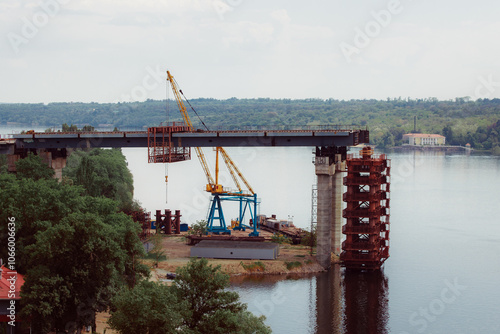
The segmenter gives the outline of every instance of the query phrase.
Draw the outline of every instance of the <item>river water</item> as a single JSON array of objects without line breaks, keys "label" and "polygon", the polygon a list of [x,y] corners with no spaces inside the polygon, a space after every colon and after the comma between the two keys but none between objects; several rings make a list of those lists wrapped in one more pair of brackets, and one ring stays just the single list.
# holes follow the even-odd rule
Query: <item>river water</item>
[{"label": "river water", "polygon": [[[250,277],[233,279],[232,287],[255,315],[264,315],[275,333],[500,333],[500,289],[497,285],[500,281],[500,221],[498,217],[500,174],[500,158],[476,155],[446,155],[442,153],[410,153],[388,153],[392,163],[391,198],[391,241],[390,256],[380,273],[364,273],[348,272],[340,268],[333,268],[330,272],[308,277]],[[260,212],[267,215],[274,214],[282,218],[292,217],[298,227],[309,227],[311,211],[311,187],[315,180],[311,148],[228,148],[229,152],[262,200]],[[190,223],[205,217],[209,198],[203,191],[205,179],[197,160],[169,165],[168,191],[164,181],[165,167],[161,165],[147,165],[145,150],[124,149],[135,180],[136,197],[151,211],[164,208],[181,209],[184,221]],[[229,178],[225,174],[222,184],[229,184]],[[230,207],[225,212],[230,218],[233,213]],[[214,154],[205,149],[209,158]]]},{"label": "river water", "polygon": [[[500,158],[477,155],[447,155],[440,153],[388,153],[392,162],[391,205],[391,241],[390,256],[379,273],[357,273],[334,267],[329,272],[305,277],[244,277],[233,279],[231,289],[238,292],[252,313],[266,316],[266,323],[277,333],[500,333],[500,220],[498,215],[500,175]],[[228,148],[229,152],[261,199],[260,213],[285,219],[290,216],[298,227],[309,227],[311,212],[311,188],[315,180],[311,148]],[[203,190],[206,182],[203,172],[193,152],[193,160],[169,165],[168,170],[162,164],[147,164],[147,149],[123,149],[134,178],[135,197],[152,213],[157,209],[181,209],[183,222],[189,223],[206,218],[208,196]],[[226,219],[236,216],[236,208],[226,206],[225,211]],[[231,185],[229,174],[222,172],[222,184]],[[205,150],[209,163],[213,163],[213,152]],[[168,185],[164,182],[166,171],[169,177]]]}]

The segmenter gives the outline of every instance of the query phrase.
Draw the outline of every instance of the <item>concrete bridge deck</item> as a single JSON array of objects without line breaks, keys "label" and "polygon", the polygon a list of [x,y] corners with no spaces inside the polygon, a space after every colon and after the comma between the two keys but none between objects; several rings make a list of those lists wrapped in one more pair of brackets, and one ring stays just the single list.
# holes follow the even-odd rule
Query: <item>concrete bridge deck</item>
[{"label": "concrete bridge deck", "polygon": [[[323,129],[321,130],[258,130],[236,131],[217,131],[183,132],[172,133],[172,144],[178,147],[212,147],[219,146],[224,147],[247,146],[307,146],[311,147],[328,146],[355,146],[361,143],[369,143],[368,130],[340,129]],[[123,132],[79,132],[63,133],[59,132],[49,133],[44,132],[13,135],[16,149],[54,149],[71,148],[114,147],[148,147],[148,131],[125,131]],[[8,153],[4,148],[3,153]],[[157,135],[158,140],[162,137]]]}]

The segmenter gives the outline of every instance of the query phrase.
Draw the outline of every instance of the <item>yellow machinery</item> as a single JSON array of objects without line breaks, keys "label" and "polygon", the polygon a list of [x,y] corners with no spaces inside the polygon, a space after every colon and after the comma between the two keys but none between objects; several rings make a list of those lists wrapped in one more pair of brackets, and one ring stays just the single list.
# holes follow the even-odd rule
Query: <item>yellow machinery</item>
[{"label": "yellow machinery", "polygon": [[[217,234],[230,234],[230,230],[226,226],[221,205],[221,200],[239,201],[240,205],[239,224],[237,228],[245,230],[245,225],[242,224],[247,207],[252,217],[252,221],[256,223],[257,209],[257,196],[248,182],[225,150],[221,147],[216,147],[215,180],[212,176],[201,147],[195,147],[196,153],[207,179],[206,191],[211,193],[212,197],[208,219],[208,231]],[[167,79],[170,83],[179,109],[183,119],[190,131],[195,132],[194,128],[182,98],[183,93],[178,87],[177,83],[169,71],[167,71]],[[221,156],[238,190],[230,190],[223,187],[219,182],[219,155]],[[249,236],[258,236],[257,228],[257,224],[253,224],[254,231]],[[246,187],[246,190],[241,187],[241,180]],[[216,220],[220,223],[217,225],[213,224]]]}]

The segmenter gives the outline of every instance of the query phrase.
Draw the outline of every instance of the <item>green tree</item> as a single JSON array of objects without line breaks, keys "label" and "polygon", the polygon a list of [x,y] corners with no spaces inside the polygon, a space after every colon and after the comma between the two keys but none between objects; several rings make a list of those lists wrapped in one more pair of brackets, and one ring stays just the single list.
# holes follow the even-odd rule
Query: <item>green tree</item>
[{"label": "green tree", "polygon": [[[138,244],[137,230],[130,218],[123,214],[112,212],[101,216],[95,212],[74,212],[65,217],[58,223],[38,232],[34,243],[25,248],[30,255],[26,281],[22,288],[22,314],[31,319],[35,329],[44,331],[48,325],[62,331],[91,324],[95,328],[95,313],[106,310],[112,297],[127,281],[127,266],[141,267],[123,246],[132,246],[122,242],[128,235],[135,235]],[[141,247],[135,247],[136,259],[143,255]],[[53,285],[57,287],[54,292],[40,292]],[[112,200],[101,198],[95,200],[107,202]],[[101,203],[101,207],[107,207],[110,203]],[[129,229],[133,233],[126,233]]]},{"label": "green tree", "polygon": [[[109,305],[111,298],[121,286],[132,286],[143,277],[148,276],[148,269],[138,262],[145,253],[138,237],[139,227],[127,215],[118,212],[117,202],[111,199],[86,196],[82,187],[59,183],[47,175],[37,176],[40,168],[46,167],[40,159],[29,157],[20,174],[15,175],[0,173],[0,221],[5,222],[10,217],[14,217],[16,224],[16,269],[23,274],[27,274],[25,283],[22,288],[22,315],[31,319],[36,332],[44,333],[53,328],[61,330],[95,323],[95,312],[106,309]],[[6,244],[7,233],[6,224],[0,224],[0,244]],[[7,248],[1,247],[0,256],[5,258]]]},{"label": "green tree", "polygon": [[166,254],[163,248],[163,238],[161,234],[155,233],[155,234],[151,236],[150,240],[153,245],[152,249],[149,253],[153,255],[154,259],[154,266],[157,267],[161,259],[166,259]]},{"label": "green tree", "polygon": [[446,138],[446,143],[451,144],[455,144],[455,141],[454,132],[451,126],[449,124],[445,126],[442,131],[443,134]]},{"label": "green tree", "polygon": [[188,232],[189,235],[202,236],[207,234],[208,230],[208,223],[204,220],[200,220],[202,221],[197,221],[197,222],[191,225],[191,229]]},{"label": "green tree", "polygon": [[7,155],[3,154],[0,154],[0,173],[6,173],[8,169],[8,166]]},{"label": "green tree", "polygon": [[178,269],[176,278],[172,287],[174,293],[178,300],[182,319],[182,332],[190,333],[271,333],[270,328],[263,323],[264,317],[259,318],[246,310],[246,305],[239,302],[239,295],[235,292],[223,290],[229,286],[229,276],[220,271],[220,265],[215,267],[208,265],[207,259],[191,259],[187,265]]},{"label": "green tree", "polygon": [[76,169],[76,178],[75,183],[81,185],[85,188],[87,194],[91,196],[99,196],[100,193],[96,179],[98,179],[92,162],[88,155],[84,155],[81,159],[80,163]]},{"label": "green tree", "polygon": [[16,163],[16,173],[18,178],[30,178],[36,181],[42,179],[52,179],[54,176],[54,170],[42,161],[41,157],[30,153],[26,158],[18,160]]},{"label": "green tree", "polygon": [[304,231],[304,235],[301,240],[301,244],[303,245],[315,247],[317,243],[317,225],[314,225],[312,229],[312,233],[311,231]]},{"label": "green tree", "polygon": [[122,334],[160,334],[179,333],[177,329],[181,324],[181,318],[177,308],[177,301],[171,290],[168,286],[154,282],[142,281],[137,286],[132,289],[124,289],[113,299],[114,311],[112,311],[109,321],[110,326]]},{"label": "green tree", "polygon": [[70,127],[67,123],[63,123],[65,124],[62,124],[62,132],[76,132],[78,131],[78,127],[75,125],[71,124],[71,126]]},{"label": "green tree", "polygon": [[89,152],[79,151],[73,152],[68,159],[67,166],[63,171],[63,175],[72,179],[75,184],[82,185],[86,190],[87,194],[94,196],[102,196],[114,199],[118,201],[120,210],[125,211],[133,210],[136,206],[133,200],[133,178],[127,166],[125,157],[120,149],[94,149]]}]

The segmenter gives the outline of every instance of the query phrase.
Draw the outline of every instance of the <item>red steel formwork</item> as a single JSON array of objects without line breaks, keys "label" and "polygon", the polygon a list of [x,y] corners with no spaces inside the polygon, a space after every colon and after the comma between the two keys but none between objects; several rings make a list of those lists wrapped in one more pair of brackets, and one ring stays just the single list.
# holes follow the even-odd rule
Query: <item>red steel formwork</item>
[{"label": "red steel formwork", "polygon": [[342,229],[342,233],[346,236],[346,240],[342,243],[342,252],[340,258],[345,268],[372,270],[378,270],[389,255],[390,181],[390,161],[385,154],[374,156],[371,147],[365,147],[360,151],[360,156],[348,155],[346,162],[347,168],[347,175],[344,179],[344,185],[347,186],[347,192],[342,196],[347,208],[343,210],[343,216],[347,220]]},{"label": "red steel formwork", "polygon": [[181,218],[180,210],[176,210],[174,215],[170,210],[166,209],[164,214],[161,213],[161,210],[156,210],[156,234],[160,233],[171,234],[180,234],[180,226]]},{"label": "red steel formwork", "polygon": [[154,127],[148,128],[148,163],[168,163],[189,160],[191,159],[190,148],[174,146],[172,140],[172,134],[178,132],[191,132],[190,126],[186,126],[183,122],[175,122],[168,126]]}]

